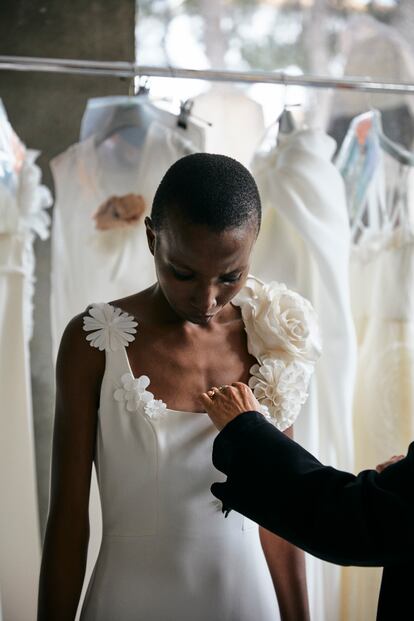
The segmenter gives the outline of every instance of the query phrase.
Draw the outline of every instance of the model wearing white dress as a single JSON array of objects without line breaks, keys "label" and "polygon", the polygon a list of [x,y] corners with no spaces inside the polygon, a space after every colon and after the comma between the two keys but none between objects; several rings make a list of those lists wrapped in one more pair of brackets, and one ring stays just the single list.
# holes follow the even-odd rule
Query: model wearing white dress
[{"label": "model wearing white dress", "polygon": [[[223,475],[213,467],[211,459],[213,441],[217,433],[207,414],[172,410],[150,392],[150,380],[147,376],[133,377],[126,347],[140,327],[133,317],[108,304],[92,305],[83,321],[91,345],[105,351],[106,363],[101,390],[95,459],[103,512],[103,532],[101,549],[86,596],[81,617],[82,621],[251,621],[274,621],[280,618],[274,587],[260,543],[257,525],[233,510],[225,519],[221,510],[221,503],[212,496],[209,486],[215,481],[224,481]],[[313,365],[315,330],[309,320],[303,347],[289,353],[284,348],[289,328],[289,303],[296,311],[294,319],[312,317],[312,309],[306,301],[275,283],[268,291],[265,285],[252,279],[234,302],[240,305],[247,333],[249,351],[263,351],[257,361],[270,369],[273,350],[274,364],[299,369],[303,363],[310,375]],[[289,397],[289,379],[284,384],[285,403],[280,397],[272,411],[272,402],[263,401],[263,411],[283,426],[283,411],[299,412],[300,403]],[[257,326],[280,341],[277,350],[263,346]],[[274,318],[250,321],[258,306],[264,311],[275,308]],[[278,313],[278,300],[285,300],[286,328],[276,325],[284,320]],[[265,382],[259,368],[254,368],[257,383]],[[290,388],[300,394],[293,373]],[[277,382],[272,391],[277,392]]]}]

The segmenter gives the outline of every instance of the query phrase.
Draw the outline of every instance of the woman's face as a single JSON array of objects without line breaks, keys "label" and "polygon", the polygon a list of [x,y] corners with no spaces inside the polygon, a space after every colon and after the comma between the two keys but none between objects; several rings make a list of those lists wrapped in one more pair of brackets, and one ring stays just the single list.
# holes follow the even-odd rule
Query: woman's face
[{"label": "woman's face", "polygon": [[150,217],[146,219],[147,235],[149,246],[154,258],[159,285],[167,301],[176,314],[183,319],[198,324],[207,324],[238,292],[243,286],[248,275],[251,252],[257,236],[255,222],[248,223],[244,226],[219,232],[215,232],[206,227],[192,224],[179,217],[166,218],[162,230],[156,232],[152,229]]}]

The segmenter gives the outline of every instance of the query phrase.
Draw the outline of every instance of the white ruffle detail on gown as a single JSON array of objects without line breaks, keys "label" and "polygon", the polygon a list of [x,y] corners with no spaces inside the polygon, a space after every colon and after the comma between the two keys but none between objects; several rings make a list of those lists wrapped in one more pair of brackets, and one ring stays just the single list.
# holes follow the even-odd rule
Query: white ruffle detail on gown
[{"label": "white ruffle detail on gown", "polygon": [[264,406],[263,414],[282,431],[293,424],[308,396],[308,388],[315,364],[321,353],[321,342],[317,316],[310,303],[296,292],[288,290],[284,284],[276,282],[265,284],[255,277],[249,276],[245,285],[231,303],[240,307],[247,335],[248,352],[259,361],[250,370],[252,375],[249,384],[260,404]]}]

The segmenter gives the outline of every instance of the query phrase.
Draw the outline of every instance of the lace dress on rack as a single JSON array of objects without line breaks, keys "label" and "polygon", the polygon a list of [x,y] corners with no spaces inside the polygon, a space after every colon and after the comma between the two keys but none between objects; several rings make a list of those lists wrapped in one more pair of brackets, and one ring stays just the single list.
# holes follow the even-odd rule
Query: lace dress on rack
[{"label": "lace dress on rack", "polygon": [[[382,135],[377,112],[358,116],[351,125],[347,138],[338,156],[338,162],[344,175],[349,194],[350,215],[354,241],[350,266],[353,311],[358,343],[358,359],[354,403],[355,471],[372,468],[395,454],[404,454],[414,435],[414,234],[411,219],[413,197],[410,191],[414,169],[414,156]],[[343,593],[343,620],[348,621],[364,621],[375,618],[382,571],[371,568],[344,568]]]},{"label": "lace dress on rack", "polygon": [[[331,160],[335,147],[334,140],[321,131],[303,130],[279,138],[278,146],[256,156],[252,168],[262,198],[263,208],[262,227],[253,256],[252,269],[260,278],[281,280],[309,299],[319,314],[324,351],[316,371],[304,413],[295,426],[295,436],[299,442],[328,463],[346,469],[352,464],[352,394],[356,356],[356,350],[349,291],[349,254],[350,236],[343,181]],[[307,555],[307,577],[312,617],[334,621],[339,618],[339,569]]]},{"label": "lace dress on rack", "polygon": [[0,522],[0,586],[2,611],[5,619],[34,619],[36,615],[38,576],[40,565],[40,536],[38,516],[30,374],[29,343],[32,332],[32,302],[35,261],[33,243],[36,235],[43,239],[48,237],[50,219],[45,209],[51,205],[51,196],[46,187],[40,184],[41,172],[35,161],[39,152],[26,149],[13,130],[0,100],[0,401],[0,489],[1,499]]}]

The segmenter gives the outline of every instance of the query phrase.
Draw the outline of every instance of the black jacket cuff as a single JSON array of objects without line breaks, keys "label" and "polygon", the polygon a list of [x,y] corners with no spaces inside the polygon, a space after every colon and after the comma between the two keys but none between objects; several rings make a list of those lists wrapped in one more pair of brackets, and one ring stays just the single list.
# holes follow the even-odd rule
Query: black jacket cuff
[{"label": "black jacket cuff", "polygon": [[248,411],[239,415],[227,424],[220,432],[216,438],[213,445],[213,463],[216,468],[227,475],[231,474],[232,468],[237,460],[237,451],[243,448],[244,441],[248,436],[252,429],[256,428],[264,424],[268,424],[264,416],[260,413],[256,411]]}]

